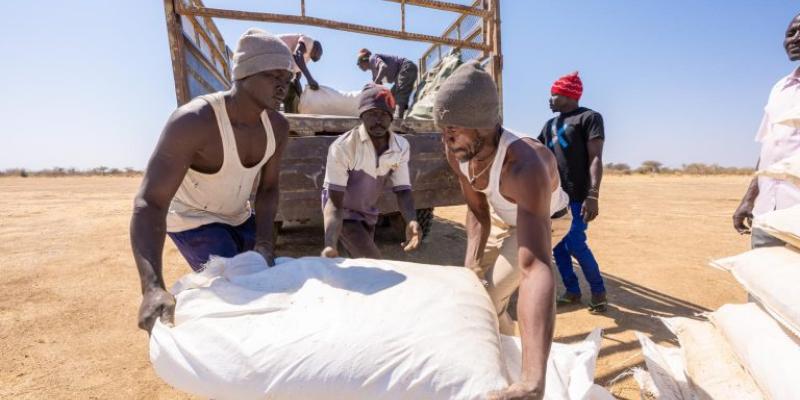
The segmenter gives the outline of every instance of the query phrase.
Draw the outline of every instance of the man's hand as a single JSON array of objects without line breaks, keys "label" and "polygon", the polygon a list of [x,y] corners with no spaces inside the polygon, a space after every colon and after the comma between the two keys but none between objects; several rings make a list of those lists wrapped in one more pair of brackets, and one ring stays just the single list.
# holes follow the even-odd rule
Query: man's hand
[{"label": "man's hand", "polygon": [[174,297],[163,288],[158,287],[147,290],[143,295],[143,299],[139,310],[138,325],[141,329],[145,330],[150,334],[155,323],[156,319],[160,318],[163,323],[171,327],[174,325],[174,315],[176,303]]},{"label": "man's hand", "polygon": [[753,216],[752,211],[754,206],[753,203],[747,202],[742,202],[736,210],[733,216],[733,223],[734,227],[739,234],[750,234],[751,232]]},{"label": "man's hand", "polygon": [[254,251],[262,255],[266,262],[269,267],[273,267],[275,264],[274,258],[274,254],[272,249],[266,246],[261,246],[257,245],[254,249]]},{"label": "man's hand", "polygon": [[541,385],[533,383],[521,382],[513,384],[505,390],[492,392],[487,395],[487,399],[492,400],[540,400],[544,398],[544,389],[543,384]]},{"label": "man's hand", "polygon": [[583,217],[584,222],[589,223],[597,217],[599,213],[599,203],[597,199],[591,198],[588,198],[584,201],[581,212],[582,219]]},{"label": "man's hand", "polygon": [[319,84],[314,80],[309,80],[308,83],[309,88],[316,91],[317,90],[319,89]]},{"label": "man's hand", "polygon": [[405,234],[408,241],[402,244],[405,252],[409,252],[417,249],[419,246],[422,239],[421,229],[418,222],[412,219],[407,225]]},{"label": "man's hand", "polygon": [[337,249],[331,246],[326,246],[321,253],[321,257],[328,258],[338,258],[339,254]]}]

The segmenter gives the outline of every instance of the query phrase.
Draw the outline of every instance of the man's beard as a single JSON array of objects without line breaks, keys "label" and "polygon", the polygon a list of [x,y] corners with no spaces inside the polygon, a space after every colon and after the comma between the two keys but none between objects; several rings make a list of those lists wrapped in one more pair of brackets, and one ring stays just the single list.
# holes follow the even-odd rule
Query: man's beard
[{"label": "man's beard", "polygon": [[479,137],[473,145],[465,148],[451,149],[451,153],[453,153],[456,157],[459,162],[467,162],[474,158],[482,149],[484,145],[484,139]]}]

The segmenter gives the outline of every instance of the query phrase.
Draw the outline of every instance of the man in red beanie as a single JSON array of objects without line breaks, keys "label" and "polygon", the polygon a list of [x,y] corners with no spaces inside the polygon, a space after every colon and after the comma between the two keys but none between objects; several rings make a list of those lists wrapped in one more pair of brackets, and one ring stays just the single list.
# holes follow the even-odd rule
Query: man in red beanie
[{"label": "man in red beanie", "polygon": [[558,79],[551,88],[550,109],[560,114],[545,124],[539,137],[540,141],[549,147],[556,157],[562,186],[569,196],[572,220],[568,233],[554,248],[553,254],[567,292],[558,297],[558,304],[580,304],[581,293],[577,277],[572,268],[572,257],[578,261],[585,277],[589,283],[592,294],[589,306],[590,312],[604,312],[607,306],[606,291],[597,261],[588,246],[586,232],[589,223],[597,217],[599,212],[598,202],[603,171],[602,154],[604,139],[604,128],[602,116],[593,110],[578,106],[583,90],[583,85],[578,73],[574,72]]},{"label": "man in red beanie", "polygon": [[359,97],[360,125],[336,139],[329,148],[322,196],[325,234],[325,247],[321,255],[325,257],[339,257],[337,245],[342,244],[351,257],[381,259],[381,254],[374,242],[375,227],[379,213],[377,203],[388,181],[397,198],[399,209],[407,223],[405,251],[416,250],[421,240],[421,231],[418,223],[412,195],[409,171],[410,146],[407,140],[389,130],[395,103],[392,92],[380,85],[368,84]]}]

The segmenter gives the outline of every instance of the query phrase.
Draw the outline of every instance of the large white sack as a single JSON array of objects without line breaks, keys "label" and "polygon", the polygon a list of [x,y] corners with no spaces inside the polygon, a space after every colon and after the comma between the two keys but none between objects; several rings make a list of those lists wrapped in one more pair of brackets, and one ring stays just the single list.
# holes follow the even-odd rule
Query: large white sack
[{"label": "large white sack", "polygon": [[[250,252],[231,259],[216,259],[201,273],[187,275],[172,288],[177,300],[175,327],[171,329],[158,322],[151,333],[150,356],[156,373],[170,385],[196,395],[218,399],[477,399],[510,383],[505,358],[520,359],[519,350],[503,355],[494,307],[479,280],[467,269],[378,260],[334,260],[318,258],[278,259],[278,265],[268,269],[260,255]],[[556,367],[548,372],[548,382],[553,381],[550,374],[561,377],[562,385],[548,385],[547,392],[571,392],[592,376],[585,363],[551,361]],[[552,359],[596,359],[597,346],[593,345],[553,346]],[[589,395],[568,400],[605,400],[591,395],[597,391],[591,387]],[[552,400],[566,398],[549,396]]]},{"label": "large white sack", "polygon": [[730,271],[747,292],[756,300],[778,321],[800,338],[800,291],[796,289],[800,280],[800,252],[788,247],[767,247],[755,249],[734,257],[730,257],[712,262],[714,266]]},{"label": "large white sack", "polygon": [[800,187],[800,154],[797,154],[775,163],[766,169],[758,172],[757,175],[765,176],[790,182],[799,187]]},{"label": "large white sack", "polygon": [[800,382],[798,369],[800,365],[800,342],[785,330],[755,303],[737,305],[725,305],[710,315],[712,321],[727,339],[741,363],[749,372],[768,399],[775,400],[796,400],[800,395]]},{"label": "large white sack", "polygon": [[[641,345],[646,367],[649,374],[649,378],[641,374],[637,381],[640,385],[651,382],[655,385],[658,400],[695,400],[694,394],[686,376],[684,362],[679,348],[661,346],[656,344],[641,332],[634,332]],[[645,388],[640,386],[644,392]],[[652,388],[647,391],[652,392]]]},{"label": "large white sack", "polygon": [[[594,329],[583,342],[572,344],[553,343],[550,356],[548,360],[545,391],[545,398],[554,400],[563,399],[607,400],[613,400],[613,396],[604,388],[594,383],[594,377],[597,357],[601,346],[601,329]],[[521,342],[519,337],[501,335],[501,343],[509,373],[512,382],[518,381],[521,374]]]},{"label": "large white sack", "polygon": [[302,114],[315,114],[341,116],[358,117],[358,97],[361,91],[340,91],[326,86],[320,85],[318,90],[313,90],[306,86],[305,90],[301,94],[298,106],[298,112]]},{"label": "large white sack", "polygon": [[753,380],[740,364],[727,341],[711,322],[705,321],[700,321],[682,317],[662,318],[664,323],[677,337],[681,347],[681,353],[686,374],[695,398],[699,400],[722,400],[726,399],[749,400],[760,400],[765,398]]},{"label": "large white sack", "polygon": [[753,221],[754,227],[760,229],[773,236],[800,249],[800,204],[794,207],[770,212],[759,216]]}]

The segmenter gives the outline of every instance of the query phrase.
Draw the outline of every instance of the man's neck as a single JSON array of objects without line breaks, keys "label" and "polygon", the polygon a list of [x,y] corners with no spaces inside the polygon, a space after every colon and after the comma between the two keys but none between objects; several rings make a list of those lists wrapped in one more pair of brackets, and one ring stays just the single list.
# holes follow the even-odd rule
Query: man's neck
[{"label": "man's neck", "polygon": [[239,90],[234,86],[226,95],[228,101],[225,103],[228,105],[227,109],[230,121],[247,125],[258,123],[260,120],[260,116],[264,109],[257,104],[244,92]]},{"label": "man's neck", "polygon": [[370,138],[373,145],[377,154],[380,155],[388,149],[389,140],[390,134],[388,131],[384,136],[374,136],[370,135]]},{"label": "man's neck", "polygon": [[502,127],[498,126],[494,132],[494,134],[484,139],[484,143],[481,150],[477,153],[473,159],[476,163],[481,164],[491,161],[492,158],[498,146],[499,142],[499,138],[502,133]]},{"label": "man's neck", "polygon": [[562,115],[567,114],[573,112],[579,108],[579,105],[577,104],[574,105],[566,107],[560,111],[561,116]]}]

